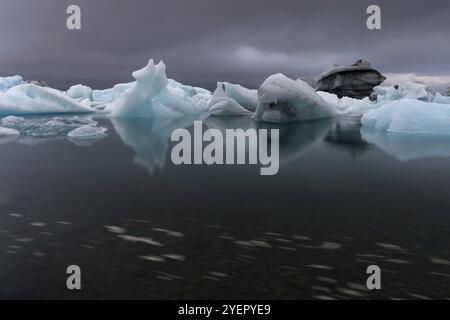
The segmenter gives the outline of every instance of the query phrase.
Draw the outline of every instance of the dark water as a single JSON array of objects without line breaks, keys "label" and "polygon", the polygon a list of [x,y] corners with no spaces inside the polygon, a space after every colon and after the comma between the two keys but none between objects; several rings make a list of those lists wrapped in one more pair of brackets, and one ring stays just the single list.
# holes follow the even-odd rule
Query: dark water
[{"label": "dark water", "polygon": [[[155,122],[139,120],[116,120],[112,122],[102,119],[101,124],[109,128],[108,136],[90,145],[80,146],[64,138],[0,140],[0,298],[27,298],[228,299],[301,299],[450,298],[450,157],[450,138],[385,135],[363,132],[363,140],[357,122],[350,120],[330,121],[280,126],[280,139],[281,166],[277,176],[259,176],[259,166],[176,166],[171,163],[169,136],[174,128],[189,127],[192,120]],[[204,122],[209,128],[264,127],[247,119],[210,118]],[[82,291],[69,291],[66,287],[66,267],[79,264],[82,271]],[[382,269],[382,290],[368,291],[366,287],[366,268],[374,263]]]}]

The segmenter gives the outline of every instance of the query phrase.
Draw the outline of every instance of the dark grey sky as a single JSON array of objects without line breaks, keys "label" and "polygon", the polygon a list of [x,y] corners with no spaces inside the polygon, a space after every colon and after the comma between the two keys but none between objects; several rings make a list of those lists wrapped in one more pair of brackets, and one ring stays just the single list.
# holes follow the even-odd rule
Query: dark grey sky
[{"label": "dark grey sky", "polygon": [[[218,79],[256,87],[266,76],[280,71],[292,77],[314,77],[335,63],[350,63],[359,58],[365,58],[393,81],[413,78],[426,81],[433,86],[442,87],[450,84],[450,0],[409,1],[405,0],[374,1],[366,0],[150,0],[0,0],[0,75],[21,74],[27,78],[48,80],[52,85],[67,85],[80,82],[103,87],[118,82],[130,80],[132,71],[144,65],[151,57],[165,60],[168,76],[186,83],[211,87]],[[366,7],[371,4],[379,4],[382,9],[382,30],[372,32],[366,28]],[[66,29],[66,7],[71,4],[78,4],[82,10],[82,31],[70,31]]]}]

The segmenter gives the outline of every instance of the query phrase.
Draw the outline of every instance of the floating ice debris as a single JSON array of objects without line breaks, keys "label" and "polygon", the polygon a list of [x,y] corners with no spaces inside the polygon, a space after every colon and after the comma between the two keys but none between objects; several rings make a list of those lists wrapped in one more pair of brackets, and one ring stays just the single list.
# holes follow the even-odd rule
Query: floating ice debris
[{"label": "floating ice debris", "polygon": [[258,102],[258,94],[257,90],[248,89],[240,85],[236,84],[232,84],[225,82],[221,82],[219,83],[224,89],[225,95],[230,98],[234,100],[241,106],[248,110],[253,112],[256,110]]},{"label": "floating ice debris", "polygon": [[380,246],[386,249],[398,251],[404,251],[404,249],[403,248],[399,246],[394,244],[378,243],[376,243]]},{"label": "floating ice debris", "polygon": [[450,134],[450,105],[446,105],[442,104],[425,102],[411,99],[406,99],[399,101],[394,101],[386,104],[377,109],[371,110],[364,114],[361,120],[364,127],[372,129],[375,131],[384,132],[423,134]]},{"label": "floating ice debris", "polygon": [[406,82],[397,86],[393,86],[387,87],[379,86],[374,89],[377,97],[377,102],[384,102],[408,99],[420,100],[425,102],[429,102],[433,100],[434,94],[426,85],[419,83],[410,82]]},{"label": "floating ice debris", "polygon": [[271,76],[267,78],[258,90],[258,106],[254,116],[255,118],[269,122],[278,122],[305,121],[334,117],[335,113],[332,108],[321,96],[316,93],[312,87],[302,80],[294,80],[290,79],[284,75],[279,73]]},{"label": "floating ice debris", "polygon": [[40,227],[44,227],[48,224],[41,222],[31,222],[30,224],[31,226]]},{"label": "floating ice debris", "polygon": [[450,105],[450,96],[443,96],[439,93],[436,93],[436,94],[433,99],[434,104],[435,103],[438,103],[443,104]]},{"label": "floating ice debris", "polygon": [[163,257],[165,257],[169,259],[181,261],[185,261],[185,256],[178,254],[164,254]]},{"label": "floating ice debris", "polygon": [[0,126],[12,129],[19,131],[21,135],[34,137],[37,138],[47,138],[60,136],[64,136],[69,132],[79,127],[87,125],[95,128],[97,122],[93,121],[93,120],[76,116],[67,118],[63,117],[43,118],[35,118],[31,119],[22,117],[12,116],[8,116],[0,120]]},{"label": "floating ice debris", "polygon": [[0,92],[4,92],[13,87],[25,83],[22,77],[18,75],[14,75],[16,76],[0,77]]},{"label": "floating ice debris", "polygon": [[107,129],[102,127],[96,127],[89,125],[85,125],[70,131],[67,135],[68,137],[80,139],[97,139],[105,136],[105,131],[106,133]]},{"label": "floating ice debris", "polygon": [[163,244],[150,238],[133,236],[129,235],[124,235],[120,234],[122,235],[118,235],[118,237],[126,241],[133,242],[140,242],[151,245],[158,246],[163,246]]},{"label": "floating ice debris", "polygon": [[184,235],[183,233],[175,231],[167,230],[169,229],[157,228],[152,228],[151,230],[159,232],[162,232],[168,235],[168,236],[175,237],[183,237]]},{"label": "floating ice debris", "polygon": [[432,258],[429,258],[432,263],[440,265],[450,266],[450,261],[440,258],[436,258],[430,257]]},{"label": "floating ice debris", "polygon": [[20,135],[20,132],[14,129],[2,127],[0,125],[0,136],[7,136],[16,135]]},{"label": "floating ice debris", "polygon": [[124,234],[128,231],[126,229],[122,227],[116,226],[105,225],[104,227],[110,232],[120,234]]},{"label": "floating ice debris", "polygon": [[96,111],[95,109],[88,107],[69,97],[61,91],[46,87],[42,87],[31,84],[16,85],[5,92],[0,92],[0,115],[15,115],[38,114],[76,113],[91,113]]},{"label": "floating ice debris", "polygon": [[109,89],[99,90],[93,90],[93,101],[96,102],[105,103],[109,103],[113,102],[126,90],[132,87],[135,83],[136,82],[132,82],[128,83],[123,83],[114,85],[113,87]]},{"label": "floating ice debris", "polygon": [[141,256],[139,257],[145,260],[156,262],[165,262],[166,260],[166,258],[158,256],[150,255],[146,255],[148,256]]},{"label": "floating ice debris", "polygon": [[339,115],[360,116],[369,110],[379,107],[376,103],[371,101],[367,98],[360,100],[355,98],[345,97],[340,98],[336,95],[328,92],[318,91],[317,94],[321,96],[328,104],[334,108],[335,112]]},{"label": "floating ice debris", "polygon": [[330,266],[315,264],[310,264],[312,265],[307,265],[307,267],[314,268],[314,269],[327,270],[333,270],[334,268]]}]

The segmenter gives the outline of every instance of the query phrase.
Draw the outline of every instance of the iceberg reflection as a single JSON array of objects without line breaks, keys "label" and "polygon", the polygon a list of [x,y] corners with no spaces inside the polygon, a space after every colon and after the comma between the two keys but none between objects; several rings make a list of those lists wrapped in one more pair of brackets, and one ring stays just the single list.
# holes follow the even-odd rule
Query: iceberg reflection
[{"label": "iceberg reflection", "polygon": [[450,157],[450,135],[421,135],[392,133],[380,133],[363,127],[361,131],[362,138],[375,145],[383,151],[401,161],[406,161],[424,158]]}]

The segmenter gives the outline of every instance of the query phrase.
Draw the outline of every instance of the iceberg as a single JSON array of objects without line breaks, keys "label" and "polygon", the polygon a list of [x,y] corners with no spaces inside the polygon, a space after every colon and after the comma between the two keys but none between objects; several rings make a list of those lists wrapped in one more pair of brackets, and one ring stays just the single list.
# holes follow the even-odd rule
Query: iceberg
[{"label": "iceberg", "polygon": [[137,80],[104,110],[110,112],[111,117],[140,118],[169,117],[179,117],[185,115],[197,115],[201,113],[201,109],[187,92],[178,86],[169,85],[165,70],[165,64],[161,61],[159,64],[155,65],[152,58],[145,67],[132,73],[132,75]]},{"label": "iceberg", "polygon": [[278,73],[267,78],[258,90],[258,104],[257,109],[254,115],[255,119],[271,122],[275,122],[308,121],[333,117],[335,113],[332,107],[305,82],[301,80],[293,80],[280,73]]},{"label": "iceberg", "polygon": [[433,102],[436,103],[445,104],[450,105],[450,96],[443,96],[439,93],[436,93],[436,94],[433,99]]},{"label": "iceberg", "polygon": [[0,92],[4,92],[13,87],[25,83],[22,78],[21,76],[17,75],[13,76],[5,77],[0,77]]},{"label": "iceberg", "polygon": [[119,96],[126,90],[132,87],[135,83],[136,82],[132,82],[128,83],[122,83],[114,85],[112,88],[101,90],[93,90],[93,96],[92,101],[102,103],[110,103],[116,101]]},{"label": "iceberg", "polygon": [[68,133],[67,136],[72,138],[83,139],[97,139],[106,135],[105,133],[107,130],[106,128],[93,126],[88,124],[89,125],[84,125],[73,130]]},{"label": "iceberg", "polygon": [[333,107],[335,111],[338,115],[359,116],[363,114],[367,111],[372,109],[378,107],[378,105],[367,98],[361,99],[346,97],[339,98],[337,95],[330,93],[322,91],[317,91],[317,94],[321,96],[329,105]]},{"label": "iceberg", "polygon": [[22,84],[13,87],[6,91],[7,92],[0,93],[0,115],[20,115],[68,113],[89,113],[97,111],[89,106],[84,105],[69,97],[61,91],[46,87],[42,87],[31,84]]},{"label": "iceberg", "polygon": [[2,127],[0,127],[0,136],[7,136],[16,135],[20,135],[20,132],[14,129]]},{"label": "iceberg", "polygon": [[258,102],[258,95],[257,90],[248,89],[240,85],[236,84],[232,84],[225,82],[218,82],[218,86],[222,87],[226,96],[234,100],[241,106],[248,110],[253,112],[256,110]]},{"label": "iceberg", "polygon": [[361,122],[364,127],[373,129],[374,131],[383,132],[409,133],[420,134],[450,134],[450,105],[439,104],[412,99],[404,99],[402,100],[390,102],[381,106],[380,108],[369,111],[363,115]]},{"label": "iceberg", "polygon": [[91,102],[93,99],[93,91],[90,87],[79,84],[69,88],[69,89],[66,93],[68,96],[76,100],[82,101],[86,99],[90,100]]},{"label": "iceberg", "polygon": [[226,95],[223,83],[219,82],[216,89],[213,94],[208,104],[207,109],[209,114],[215,116],[248,116],[252,115],[252,112],[246,109],[242,106],[235,100],[231,98]]},{"label": "iceberg", "polygon": [[434,93],[425,85],[420,83],[410,82],[406,82],[397,86],[393,86],[387,87],[379,86],[374,88],[375,94],[376,92],[378,102],[386,102],[399,100],[406,99],[415,99],[427,102],[433,101]]}]

